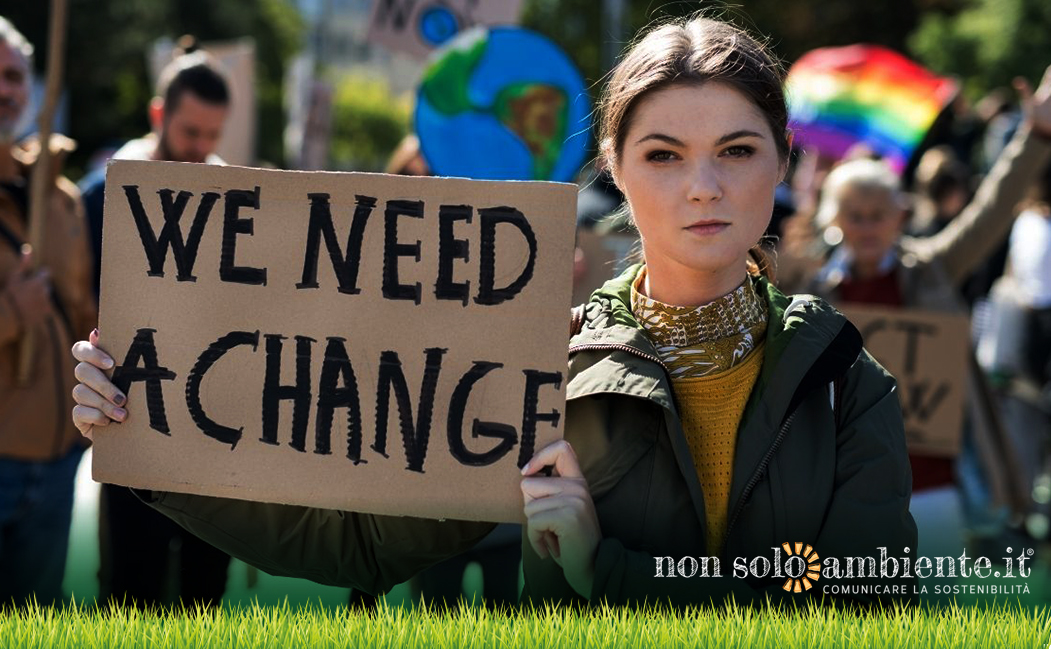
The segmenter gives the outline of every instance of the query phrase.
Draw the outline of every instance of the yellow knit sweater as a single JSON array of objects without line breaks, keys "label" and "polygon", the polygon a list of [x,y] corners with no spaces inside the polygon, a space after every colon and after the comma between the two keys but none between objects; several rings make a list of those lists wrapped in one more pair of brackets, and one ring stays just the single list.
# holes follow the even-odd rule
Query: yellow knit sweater
[{"label": "yellow knit sweater", "polygon": [[764,344],[760,343],[741,363],[726,371],[708,377],[673,379],[672,383],[679,409],[685,435],[704,495],[709,555],[716,556],[721,553],[727,526],[729,498],[738,427],[746,404],[762,365]]},{"label": "yellow knit sweater", "polygon": [[730,490],[737,432],[744,409],[762,365],[767,313],[765,302],[758,294],[750,278],[734,291],[705,305],[693,307],[672,306],[649,298],[643,292],[646,270],[643,266],[633,285],[631,295],[633,312],[655,347],[670,376],[686,438],[704,496],[709,554],[719,555],[725,541]]}]

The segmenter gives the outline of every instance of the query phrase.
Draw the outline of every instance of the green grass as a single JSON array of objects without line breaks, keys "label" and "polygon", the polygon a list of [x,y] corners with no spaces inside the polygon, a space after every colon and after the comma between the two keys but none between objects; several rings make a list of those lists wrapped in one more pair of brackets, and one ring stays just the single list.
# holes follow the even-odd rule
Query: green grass
[{"label": "green grass", "polygon": [[1004,647],[1013,649],[1047,647],[1051,631],[1051,611],[1045,608],[1031,610],[1016,606],[917,608],[870,615],[857,615],[829,609],[807,608],[784,614],[735,607],[723,612],[696,609],[685,613],[604,609],[585,614],[557,608],[502,614],[475,607],[442,616],[415,608],[382,606],[373,616],[312,606],[254,606],[191,611],[142,613],[134,610],[68,607],[61,609],[31,608],[15,613],[0,613],[0,648],[171,648],[402,647],[478,648],[499,647],[534,649],[545,647],[587,648],[610,647],[819,648],[965,647],[969,649]]}]

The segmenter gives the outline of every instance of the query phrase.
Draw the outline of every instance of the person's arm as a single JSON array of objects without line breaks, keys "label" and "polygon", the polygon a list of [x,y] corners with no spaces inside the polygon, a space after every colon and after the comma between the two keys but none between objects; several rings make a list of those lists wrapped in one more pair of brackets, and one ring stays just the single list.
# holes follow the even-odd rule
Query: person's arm
[{"label": "person's arm", "polygon": [[[843,387],[841,426],[837,438],[834,494],[825,515],[825,524],[816,539],[797,539],[811,544],[821,557],[874,557],[879,561],[879,547],[885,546],[890,557],[915,556],[917,530],[908,508],[911,491],[911,472],[907,456],[902,415],[893,379],[865,353],[849,372]],[[722,576],[705,578],[655,577],[657,563],[651,554],[625,548],[619,540],[607,538],[600,542],[596,556],[590,603],[597,605],[604,602],[620,605],[665,602],[677,606],[722,604],[730,596],[738,603],[778,603],[803,602],[803,597],[820,599],[825,584],[894,586],[900,590],[890,595],[825,596],[838,603],[883,604],[912,598],[914,579],[849,579],[829,580],[823,575],[805,596],[787,593],[780,582],[764,588],[753,588],[745,579],[734,577],[732,566],[722,566]],[[912,554],[903,554],[907,546]]]},{"label": "person's arm", "polygon": [[1027,115],[1011,140],[1001,153],[993,167],[981,183],[974,197],[964,210],[936,235],[922,239],[913,239],[912,243],[924,258],[940,261],[955,284],[960,285],[1001,245],[1009,233],[1015,218],[1017,205],[1051,159],[1051,67],[1049,67],[1035,96],[1026,102]]},{"label": "person's arm", "polygon": [[375,515],[175,493],[137,492],[148,495],[147,502],[196,536],[229,554],[272,575],[305,578],[318,583],[355,588],[371,594],[384,593],[424,569],[468,549],[487,535],[496,525],[492,523]]}]

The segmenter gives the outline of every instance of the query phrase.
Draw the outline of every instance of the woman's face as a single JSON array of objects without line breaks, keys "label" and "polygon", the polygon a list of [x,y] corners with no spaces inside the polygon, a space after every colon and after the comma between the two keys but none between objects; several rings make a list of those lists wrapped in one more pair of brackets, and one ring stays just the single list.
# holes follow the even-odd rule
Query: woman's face
[{"label": "woman's face", "polygon": [[783,176],[775,137],[760,109],[736,89],[716,81],[698,85],[673,86],[646,95],[637,105],[613,174],[627,199],[643,242],[643,250],[651,277],[659,273],[669,277],[689,278],[711,273],[728,293],[743,280],[748,249],[757,243],[771,219],[775,188]]},{"label": "woman's face", "polygon": [[904,223],[905,211],[897,205],[891,192],[883,188],[854,186],[848,185],[840,191],[837,215],[835,221],[843,233],[843,243],[854,255],[855,264],[872,267],[879,265],[896,243],[901,234]]}]

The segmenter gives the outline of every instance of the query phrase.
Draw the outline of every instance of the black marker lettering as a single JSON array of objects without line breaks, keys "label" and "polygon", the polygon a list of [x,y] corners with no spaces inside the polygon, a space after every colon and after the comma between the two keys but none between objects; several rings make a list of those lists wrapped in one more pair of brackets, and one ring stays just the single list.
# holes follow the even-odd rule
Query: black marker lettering
[{"label": "black marker lettering", "polygon": [[200,399],[200,386],[204,376],[211,367],[230,350],[240,345],[251,345],[254,352],[257,349],[260,331],[250,332],[237,331],[229,333],[215,341],[198,358],[188,377],[186,384],[186,402],[189,413],[194,422],[203,433],[225,444],[229,444],[232,451],[240,439],[243,429],[235,429],[220,425],[209,418],[204,412]]},{"label": "black marker lettering", "polygon": [[254,235],[254,220],[250,218],[239,218],[239,212],[242,207],[248,207],[259,210],[260,200],[260,189],[257,185],[253,190],[230,190],[225,193],[225,210],[220,262],[220,279],[225,282],[253,285],[266,285],[267,269],[263,268],[241,267],[235,265],[236,238],[238,234]]},{"label": "black marker lettering", "polygon": [[[476,303],[484,305],[495,305],[511,299],[523,289],[531,279],[534,271],[537,252],[537,241],[534,233],[525,216],[519,210],[509,207],[496,207],[479,209],[481,222],[479,285],[479,293],[475,298]],[[526,240],[529,247],[529,257],[525,267],[517,279],[504,288],[494,288],[496,264],[495,253],[495,242],[496,226],[501,223],[510,224],[517,228]]]},{"label": "black marker lettering", "polygon": [[466,307],[469,299],[470,282],[454,283],[453,262],[458,258],[469,262],[469,240],[455,238],[453,230],[456,221],[464,221],[468,224],[472,223],[473,207],[467,206],[441,205],[439,209],[439,268],[437,281],[435,287],[435,295],[438,299],[449,300],[460,300]]},{"label": "black marker lettering", "polygon": [[556,410],[541,414],[537,412],[539,387],[546,385],[553,385],[557,388],[561,387],[562,377],[561,372],[545,372],[534,370],[524,370],[526,381],[524,396],[522,432],[518,467],[522,468],[532,457],[534,453],[537,422],[542,421],[549,422],[553,427],[557,427],[561,414]]},{"label": "black marker lettering", "polygon": [[[332,421],[334,408],[347,408],[347,457],[356,464],[364,462],[361,458],[362,435],[361,412],[358,388],[356,377],[346,351],[343,338],[329,337],[327,345],[320,377],[315,436],[315,453],[329,453]],[[341,379],[344,387],[336,387]]]},{"label": "black marker lettering", "polygon": [[492,422],[483,422],[475,418],[472,427],[472,438],[484,437],[502,440],[499,444],[490,450],[483,453],[475,453],[466,448],[463,439],[463,419],[467,403],[474,384],[494,369],[502,368],[504,364],[481,361],[475,361],[472,367],[461,379],[454,391],[449,405],[447,433],[450,451],[454,458],[465,466],[485,466],[495,463],[511,451],[517,440],[517,432],[513,426]]},{"label": "black marker lettering", "polygon": [[398,217],[403,216],[423,219],[423,201],[392,200],[387,202],[385,214],[383,275],[382,290],[384,298],[394,300],[413,300],[417,305],[421,303],[422,284],[407,285],[399,283],[398,258],[403,257],[414,257],[416,261],[420,261],[421,246],[419,239],[413,244],[403,244],[398,242]]},{"label": "black marker lettering", "polygon": [[356,194],[356,206],[348,236],[345,257],[339,245],[332,219],[329,193],[312,193],[307,195],[311,202],[311,208],[302,279],[296,286],[300,289],[309,288],[318,288],[317,274],[320,243],[322,236],[337,279],[339,292],[347,294],[359,294],[361,289],[356,286],[359,269],[363,237],[366,224],[376,204],[376,198]]},{"label": "black marker lettering", "polygon": [[386,351],[381,353],[376,404],[376,438],[373,449],[386,457],[386,441],[389,405],[389,392],[393,389],[398,407],[400,424],[407,461],[407,469],[422,473],[429,439],[434,399],[443,355],[449,350],[441,348],[430,348],[425,350],[426,357],[424,374],[420,392],[418,415],[413,425],[412,406],[400,359],[396,352]]},{"label": "black marker lettering", "polygon": [[211,192],[203,193],[188,235],[184,240],[179,223],[189,200],[194,195],[187,191],[181,191],[174,198],[172,189],[163,189],[159,191],[164,222],[159,236],[155,235],[140,199],[137,185],[123,186],[149,266],[148,277],[163,277],[167,252],[170,247],[176,264],[178,281],[195,281],[193,270],[205,226],[219,194]]},{"label": "black marker lettering", "polygon": [[301,452],[305,451],[305,440],[310,404],[312,399],[310,371],[311,361],[311,344],[316,341],[308,337],[296,336],[295,384],[291,385],[280,384],[282,350],[285,337],[277,334],[265,334],[266,366],[262,399],[262,442],[277,445],[278,428],[280,417],[280,402],[284,400],[293,400],[292,430],[290,446]]},{"label": "black marker lettering", "polygon": [[[125,357],[123,363],[114,369],[112,382],[126,397],[132,383],[142,381],[146,383],[146,401],[151,428],[165,435],[171,435],[167,421],[161,380],[175,380],[176,374],[165,367],[159,366],[153,334],[157,330],[144,328],[138,329]],[[144,367],[138,367],[140,360]]]}]

